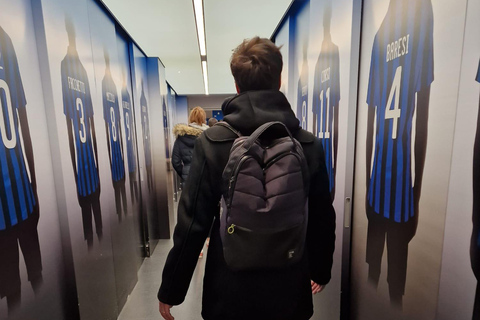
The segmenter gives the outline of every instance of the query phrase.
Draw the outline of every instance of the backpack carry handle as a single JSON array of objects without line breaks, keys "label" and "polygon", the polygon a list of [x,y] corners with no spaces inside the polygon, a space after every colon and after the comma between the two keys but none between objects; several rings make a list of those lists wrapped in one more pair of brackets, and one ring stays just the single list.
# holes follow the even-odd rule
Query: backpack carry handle
[{"label": "backpack carry handle", "polygon": [[251,148],[257,139],[270,128],[274,126],[279,126],[284,129],[294,144],[295,146],[295,140],[290,131],[282,122],[278,121],[273,121],[275,122],[268,122],[262,125],[253,132],[245,142],[243,146],[243,148],[247,151]]}]

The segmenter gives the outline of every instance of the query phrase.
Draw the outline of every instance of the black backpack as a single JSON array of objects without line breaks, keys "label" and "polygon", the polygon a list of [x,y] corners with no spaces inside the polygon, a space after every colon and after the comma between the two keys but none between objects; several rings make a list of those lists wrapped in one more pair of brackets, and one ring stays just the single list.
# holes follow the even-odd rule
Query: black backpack
[{"label": "black backpack", "polygon": [[[303,255],[308,219],[308,197],[309,177],[308,168],[301,144],[293,137],[287,127],[282,122],[269,122],[261,126],[250,136],[243,136],[225,122],[216,124],[227,127],[239,136],[233,143],[228,161],[223,173],[223,194],[221,202],[220,232],[225,260],[228,266],[235,270],[279,269],[287,267],[299,261]],[[268,131],[270,137],[267,141],[260,139]]]}]

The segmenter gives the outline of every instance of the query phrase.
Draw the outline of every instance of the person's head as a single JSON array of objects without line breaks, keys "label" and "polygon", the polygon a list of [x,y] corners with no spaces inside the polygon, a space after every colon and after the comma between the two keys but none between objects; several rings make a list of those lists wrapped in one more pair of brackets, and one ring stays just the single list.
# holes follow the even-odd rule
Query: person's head
[{"label": "person's head", "polygon": [[104,56],[105,64],[107,68],[110,66],[110,60],[108,50],[105,46],[104,48]]},{"label": "person's head", "polygon": [[259,38],[258,36],[251,39],[244,40],[238,47],[234,49],[231,59],[230,64],[231,71],[235,81],[238,93],[251,90],[279,90],[281,83],[281,75],[283,64],[282,56],[279,48],[271,40],[264,38]]},{"label": "person's head", "polygon": [[69,44],[70,46],[74,47],[76,46],[76,42],[75,40],[76,36],[75,29],[72,19],[68,16],[65,16],[65,27],[67,32]]},{"label": "person's head", "polygon": [[211,127],[217,123],[219,121],[215,118],[213,117],[209,119],[208,122],[208,126]]},{"label": "person's head", "polygon": [[324,33],[326,34],[330,34],[331,19],[332,13],[332,7],[330,2],[329,4],[328,0],[325,4],[323,17],[323,21]]},{"label": "person's head", "polygon": [[189,119],[189,123],[195,123],[200,125],[202,124],[206,124],[206,114],[202,107],[197,106],[190,112]]}]

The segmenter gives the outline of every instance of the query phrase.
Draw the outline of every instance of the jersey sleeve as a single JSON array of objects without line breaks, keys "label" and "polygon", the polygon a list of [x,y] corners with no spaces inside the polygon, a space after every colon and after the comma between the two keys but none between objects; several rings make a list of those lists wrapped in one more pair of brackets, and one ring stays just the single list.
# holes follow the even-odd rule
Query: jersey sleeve
[{"label": "jersey sleeve", "polygon": [[480,83],[480,60],[479,62],[478,71],[477,72],[476,81]]},{"label": "jersey sleeve", "polygon": [[83,69],[84,76],[85,90],[86,91],[85,96],[85,106],[86,104],[85,110],[85,114],[86,118],[92,118],[94,114],[93,105],[90,88],[89,82],[88,80],[88,76],[85,69]]},{"label": "jersey sleeve", "polygon": [[374,107],[379,105],[378,97],[380,92],[379,91],[379,74],[378,76],[379,70],[379,59],[378,54],[379,56],[377,38],[376,36],[374,42],[372,49],[370,68],[368,88],[367,95],[367,99],[366,101],[368,105]]},{"label": "jersey sleeve", "polygon": [[434,28],[433,9],[430,0],[423,1],[422,10],[423,11],[421,24],[419,48],[416,49],[422,51],[422,59],[417,60],[417,69],[422,73],[417,79],[416,92],[421,91],[422,89],[430,86],[434,79],[434,35],[433,37]]},{"label": "jersey sleeve", "polygon": [[302,75],[300,75],[297,86],[297,117],[299,117],[301,116],[302,104]]},{"label": "jersey sleeve", "polygon": [[66,117],[72,119],[73,117],[72,106],[69,89],[67,80],[68,78],[67,72],[65,64],[66,64],[65,60],[63,60],[61,66],[61,73],[62,91],[63,99],[64,113]]},{"label": "jersey sleeve", "polygon": [[320,79],[320,55],[315,68],[314,78],[313,89],[312,104],[311,109],[313,114],[317,114],[318,112],[319,98],[320,87],[321,83],[319,77]]},{"label": "jersey sleeve", "polygon": [[332,84],[333,90],[334,99],[332,102],[334,107],[338,107],[339,106],[340,96],[340,70],[339,55],[338,46],[335,51],[334,64],[335,62],[334,69],[334,83]]},{"label": "jersey sleeve", "polygon": [[102,100],[103,112],[103,116],[104,120],[108,123],[110,119],[109,115],[108,104],[106,93],[107,93],[106,83],[106,79],[103,79],[102,84]]},{"label": "jersey sleeve", "polygon": [[19,108],[24,108],[26,105],[26,99],[22,81],[21,78],[17,57],[12,43],[11,46],[11,56],[13,60],[14,64],[15,72],[15,80],[16,102],[16,107]]}]

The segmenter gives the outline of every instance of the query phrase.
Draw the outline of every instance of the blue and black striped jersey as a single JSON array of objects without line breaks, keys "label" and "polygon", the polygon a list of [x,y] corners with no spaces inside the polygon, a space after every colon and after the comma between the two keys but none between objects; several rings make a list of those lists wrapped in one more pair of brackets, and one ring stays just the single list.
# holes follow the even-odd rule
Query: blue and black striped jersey
[{"label": "blue and black striped jersey", "polygon": [[476,81],[480,83],[480,60],[479,62],[478,71],[477,72]]},{"label": "blue and black striped jersey", "polygon": [[416,105],[416,93],[430,86],[434,79],[433,28],[434,19],[431,0],[396,0],[391,2],[386,15],[375,37],[372,52],[367,100],[369,106],[376,109],[376,131],[374,141],[374,157],[367,199],[375,212],[389,219],[399,223],[407,221],[415,215],[412,174],[412,128],[415,124],[412,121]]},{"label": "blue and black striped jersey", "polygon": [[163,100],[163,113],[164,135],[165,143],[166,157],[167,159],[170,158],[169,150],[168,135],[169,128],[168,121],[166,104],[165,99],[166,101],[166,96]]},{"label": "blue and black striped jersey", "polygon": [[124,162],[121,143],[121,126],[120,115],[117,91],[116,87],[109,70],[106,73],[102,82],[103,107],[104,111],[104,119],[108,126],[110,139],[111,163],[111,172],[113,181],[119,181],[125,178]]},{"label": "blue and black striped jersey", "polygon": [[302,64],[302,67],[298,83],[297,96],[297,117],[300,121],[300,125],[303,129],[307,130],[308,116],[308,64],[305,59]]},{"label": "blue and black striped jersey", "polygon": [[8,229],[27,219],[33,211],[36,204],[30,179],[28,175],[25,161],[22,149],[22,143],[19,133],[19,122],[17,110],[26,107],[26,100],[20,73],[16,54],[11,39],[0,26],[0,101],[1,105],[0,120],[0,167],[2,180],[0,183],[0,231]]},{"label": "blue and black striped jersey", "polygon": [[329,36],[323,40],[320,54],[315,67],[313,95],[312,111],[315,115],[316,119],[317,127],[315,135],[322,140],[326,161],[326,165],[329,176],[330,192],[334,188],[335,184],[334,170],[333,127],[334,108],[339,107],[340,95],[340,84],[339,77],[340,73],[339,66],[339,51],[337,46],[331,40]]},{"label": "blue and black striped jersey", "polygon": [[126,87],[124,87],[121,92],[122,96],[122,106],[124,119],[125,129],[126,143],[129,172],[132,173],[136,172],[136,151],[134,147],[134,142],[135,140],[134,135],[135,131],[134,120],[132,112],[131,100],[130,95]]},{"label": "blue and black striped jersey", "polygon": [[149,115],[147,101],[143,89],[142,91],[140,100],[141,110],[141,119],[143,134],[144,149],[145,157],[145,163],[146,167],[151,166],[152,161],[151,156],[151,145],[150,136]]},{"label": "blue and black striped jersey", "polygon": [[82,197],[90,195],[98,189],[99,185],[99,179],[97,163],[94,154],[90,119],[92,119],[94,114],[90,90],[87,73],[82,64],[75,48],[69,46],[67,54],[61,63],[61,74],[63,94],[64,113],[68,119],[72,119],[74,139],[76,150],[76,171],[77,188],[78,194]]}]

